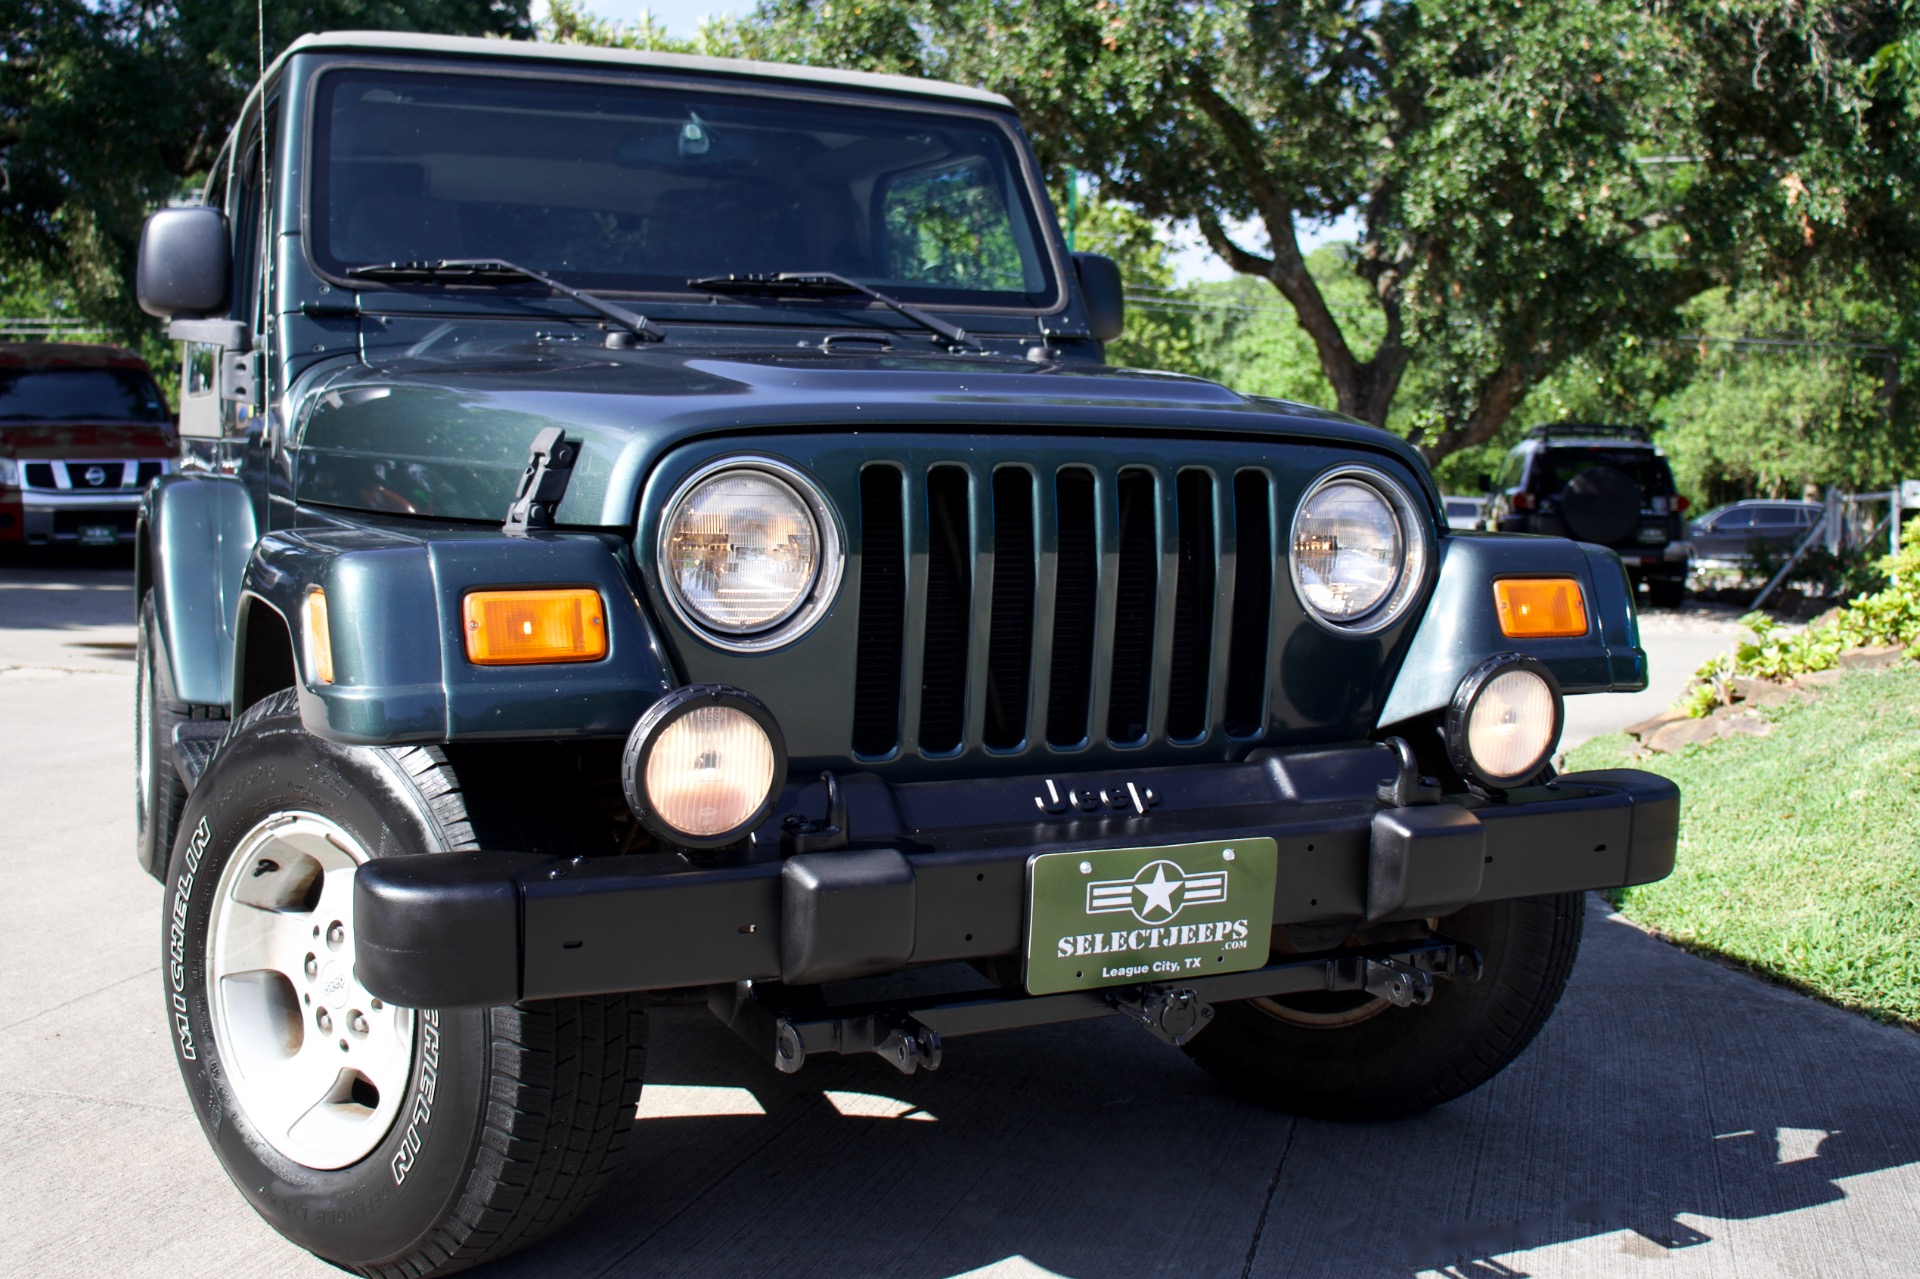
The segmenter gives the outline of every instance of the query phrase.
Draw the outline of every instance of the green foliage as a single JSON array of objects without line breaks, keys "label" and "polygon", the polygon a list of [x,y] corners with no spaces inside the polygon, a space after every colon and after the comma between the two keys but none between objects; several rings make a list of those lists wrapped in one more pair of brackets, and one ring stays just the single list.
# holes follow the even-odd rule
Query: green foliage
[{"label": "green foliage", "polygon": [[[1707,336],[1675,351],[1690,376],[1654,410],[1669,426],[1663,438],[1680,487],[1704,506],[1742,496],[1799,496],[1809,486],[1841,485],[1850,489],[1880,489],[1920,472],[1920,416],[1912,403],[1896,403],[1901,314],[1885,290],[1867,280],[1849,278],[1825,288],[1761,288],[1738,293],[1716,290],[1694,300],[1685,313],[1688,331]],[[1776,345],[1715,339],[1748,334],[1769,337]]]},{"label": "green foliage", "polygon": [[[1622,399],[1631,379],[1610,379],[1605,352],[1684,331],[1683,304],[1707,289],[1755,279],[1795,278],[1823,262],[1871,263],[1884,289],[1910,290],[1920,246],[1920,157],[1905,79],[1873,75],[1873,60],[1904,21],[1890,0],[1793,6],[1700,0],[1653,7],[1616,0],[1573,6],[1525,5],[1506,0],[1319,0],[1284,6],[1251,0],[766,0],[737,31],[741,48],[759,57],[940,76],[1004,91],[1023,109],[1044,163],[1095,173],[1104,193],[1157,220],[1191,218],[1235,270],[1265,280],[1296,313],[1333,399],[1343,410],[1412,435],[1435,458],[1495,439],[1529,392],[1564,372]],[[1353,313],[1299,252],[1295,224],[1353,212],[1363,230],[1344,267],[1364,309]],[[1255,239],[1239,241],[1228,228],[1251,223]]]},{"label": "green foliage", "polygon": [[1624,735],[1596,739],[1570,753],[1570,769],[1636,767],[1662,773],[1678,783],[1683,795],[1679,853],[1674,874],[1665,881],[1624,890],[1616,898],[1626,916],[1686,947],[1729,959],[1874,1017],[1920,1027],[1920,776],[1920,666],[1845,678],[1809,703],[1775,712],[1772,735],[1737,737],[1679,753],[1626,760]]},{"label": "green foliage", "polygon": [[[1117,262],[1130,297],[1123,335],[1106,346],[1107,360],[1116,365],[1212,376],[1200,357],[1203,345],[1197,337],[1195,316],[1185,290],[1176,289],[1170,251],[1155,223],[1124,202],[1107,199],[1095,188],[1082,191],[1076,199],[1076,250],[1103,254]],[[1056,209],[1066,208],[1064,182],[1078,178],[1064,173],[1052,195]]]},{"label": "green foliage", "polygon": [[1787,631],[1764,613],[1751,613],[1740,620],[1747,633],[1738,640],[1731,654],[1720,655],[1702,666],[1677,705],[1696,718],[1731,700],[1727,690],[1731,679],[1741,676],[1780,681],[1836,667],[1842,654],[1854,648],[1898,646],[1912,651],[1920,648],[1920,517],[1916,517],[1904,529],[1901,552],[1881,558],[1876,569],[1885,578],[1884,588],[1855,598],[1830,619],[1796,632]]}]

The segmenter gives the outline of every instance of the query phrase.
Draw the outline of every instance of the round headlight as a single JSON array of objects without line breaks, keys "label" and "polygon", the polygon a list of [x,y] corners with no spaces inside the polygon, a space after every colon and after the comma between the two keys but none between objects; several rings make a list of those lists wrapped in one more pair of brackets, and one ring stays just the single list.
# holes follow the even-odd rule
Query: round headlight
[{"label": "round headlight", "polygon": [[785,777],[784,747],[772,715],[761,702],[740,690],[718,685],[696,685],[674,691],[648,710],[630,735],[623,763],[623,782],[630,808],[646,826],[674,843],[695,847],[714,847],[736,842],[764,820]]},{"label": "round headlight", "polygon": [[1321,479],[1300,503],[1293,524],[1290,555],[1296,586],[1304,603],[1316,617],[1342,630],[1364,633],[1382,628],[1401,615],[1419,584],[1424,568],[1426,545],[1416,513],[1402,490],[1383,475],[1367,469],[1347,469]]},{"label": "round headlight", "polygon": [[839,541],[831,514],[814,487],[790,467],[755,459],[720,464],[689,479],[670,505],[661,533],[658,559],[664,587],[677,613],[725,648],[757,649],[788,641],[816,620],[837,587],[840,569]]},{"label": "round headlight", "polygon": [[1560,734],[1562,714],[1561,694],[1551,673],[1536,660],[1517,653],[1501,653],[1477,665],[1462,682],[1448,710],[1444,734],[1451,760],[1462,773],[1490,787],[1500,788],[1523,783],[1544,768]]}]

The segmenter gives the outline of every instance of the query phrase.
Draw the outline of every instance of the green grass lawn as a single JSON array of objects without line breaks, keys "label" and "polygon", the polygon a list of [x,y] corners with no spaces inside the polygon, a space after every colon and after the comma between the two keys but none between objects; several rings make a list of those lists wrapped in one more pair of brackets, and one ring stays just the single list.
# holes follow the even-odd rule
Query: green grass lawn
[{"label": "green grass lawn", "polygon": [[[1686,947],[1723,957],[1873,1017],[1920,1028],[1920,666],[1880,674],[1852,674],[1806,703],[1770,713],[1776,728],[1767,737],[1739,737],[1631,763],[1673,778],[1682,790],[1682,819],[1677,867],[1669,879],[1619,893],[1620,908],[1629,918]],[[1570,754],[1568,769],[1619,767],[1632,741],[1618,733],[1587,743]]]}]

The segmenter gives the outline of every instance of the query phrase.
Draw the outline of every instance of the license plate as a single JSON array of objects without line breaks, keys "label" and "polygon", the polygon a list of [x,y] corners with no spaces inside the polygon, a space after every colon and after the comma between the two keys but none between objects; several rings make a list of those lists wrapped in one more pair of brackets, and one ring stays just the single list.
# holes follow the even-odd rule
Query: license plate
[{"label": "license plate", "polygon": [[1638,539],[1641,543],[1650,544],[1660,543],[1666,540],[1665,530],[1658,528],[1641,528],[1638,534]]},{"label": "license plate", "polygon": [[1029,859],[1026,988],[1032,994],[1194,978],[1261,967],[1268,961],[1278,849],[1273,839],[1262,837],[1145,848],[1038,854]]},{"label": "license plate", "polygon": [[117,543],[117,528],[113,525],[80,525],[77,531],[78,543],[83,546],[111,546]]}]

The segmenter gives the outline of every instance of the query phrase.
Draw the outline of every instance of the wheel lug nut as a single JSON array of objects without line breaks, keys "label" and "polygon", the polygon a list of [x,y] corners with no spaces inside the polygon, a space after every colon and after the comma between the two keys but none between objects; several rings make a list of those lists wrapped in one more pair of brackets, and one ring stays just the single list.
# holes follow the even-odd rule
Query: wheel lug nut
[{"label": "wheel lug nut", "polygon": [[330,1033],[332,1028],[332,1021],[330,1013],[323,1007],[316,1013],[316,1024],[322,1033]]},{"label": "wheel lug nut", "polygon": [[345,934],[343,922],[335,920],[328,926],[326,934],[327,944],[331,947],[337,949],[344,943]]},{"label": "wheel lug nut", "polygon": [[347,1052],[349,1048],[348,1042],[344,1039],[338,1041],[338,1047],[343,1052]]},{"label": "wheel lug nut", "polygon": [[373,997],[370,1001],[370,1008],[374,1011],[378,1011],[383,1008],[383,1004],[381,1000]]},{"label": "wheel lug nut", "polygon": [[363,1037],[367,1035],[370,1029],[368,1021],[364,1014],[358,1010],[354,1010],[349,1014],[348,1027],[353,1035]]},{"label": "wheel lug nut", "polygon": [[309,952],[305,957],[303,967],[306,977],[311,980],[317,977],[318,971],[317,957]]}]

